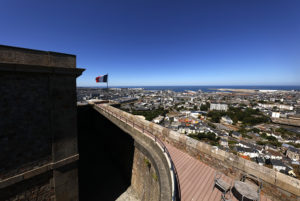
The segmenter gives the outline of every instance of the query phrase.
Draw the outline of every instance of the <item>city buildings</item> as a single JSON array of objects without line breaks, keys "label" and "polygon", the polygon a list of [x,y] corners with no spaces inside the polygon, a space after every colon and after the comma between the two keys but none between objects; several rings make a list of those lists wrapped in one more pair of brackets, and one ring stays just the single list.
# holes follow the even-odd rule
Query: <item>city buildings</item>
[{"label": "city buildings", "polygon": [[101,89],[96,88],[78,88],[78,100],[83,101],[91,98],[108,99],[115,102],[115,106],[121,109],[136,115],[142,115],[148,120],[173,130],[183,135],[189,136],[227,151],[238,154],[240,157],[257,162],[260,165],[271,167],[273,169],[294,177],[299,177],[299,175],[292,173],[294,167],[300,164],[299,158],[300,136],[300,128],[292,125],[279,123],[274,123],[275,119],[281,122],[299,121],[300,107],[299,103],[300,97],[300,92],[296,91],[255,91],[250,93],[242,92],[223,93],[221,92],[184,91],[176,92],[169,90],[148,90],[141,88]]},{"label": "city buildings", "polygon": [[227,104],[215,103],[211,103],[210,106],[210,110],[213,110],[226,111],[228,110],[228,105]]}]

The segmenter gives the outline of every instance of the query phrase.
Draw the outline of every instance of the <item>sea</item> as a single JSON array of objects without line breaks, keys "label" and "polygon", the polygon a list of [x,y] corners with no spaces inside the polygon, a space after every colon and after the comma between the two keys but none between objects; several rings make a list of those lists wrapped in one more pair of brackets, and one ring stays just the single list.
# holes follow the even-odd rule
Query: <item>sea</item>
[{"label": "sea", "polygon": [[[300,91],[300,86],[230,86],[226,85],[228,86],[113,86],[110,88],[142,88],[146,90],[171,90],[177,92],[182,92],[187,90],[196,91],[200,90],[204,92],[213,92],[217,91],[216,89],[224,88],[227,89],[244,89],[263,90],[291,90]],[[101,88],[105,88],[103,87],[98,87]]]}]

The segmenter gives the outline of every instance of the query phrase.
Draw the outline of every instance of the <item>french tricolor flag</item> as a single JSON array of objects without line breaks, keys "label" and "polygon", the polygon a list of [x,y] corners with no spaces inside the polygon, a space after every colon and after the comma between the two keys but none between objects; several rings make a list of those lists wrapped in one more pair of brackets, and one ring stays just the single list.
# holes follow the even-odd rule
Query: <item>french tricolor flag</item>
[{"label": "french tricolor flag", "polygon": [[96,82],[107,82],[108,80],[108,74],[105,75],[96,77]]}]

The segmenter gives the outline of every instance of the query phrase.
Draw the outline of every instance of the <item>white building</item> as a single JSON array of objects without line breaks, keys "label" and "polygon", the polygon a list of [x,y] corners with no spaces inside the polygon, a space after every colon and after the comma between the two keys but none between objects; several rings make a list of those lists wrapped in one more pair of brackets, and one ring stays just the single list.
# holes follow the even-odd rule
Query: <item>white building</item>
[{"label": "white building", "polygon": [[228,141],[222,138],[221,138],[219,142],[221,146],[228,147]]},{"label": "white building", "polygon": [[164,118],[163,116],[159,116],[155,118],[154,117],[153,122],[157,124],[161,123]]},{"label": "white building", "polygon": [[235,148],[238,153],[240,153],[245,156],[249,156],[250,158],[254,158],[259,156],[259,154],[257,150],[250,148],[248,148],[237,146]]},{"label": "white building", "polygon": [[295,108],[294,107],[290,105],[276,104],[266,104],[258,103],[259,106],[263,108],[272,109],[275,107],[276,107],[281,110],[289,110],[291,111]]},{"label": "white building", "polygon": [[280,104],[279,107],[279,109],[286,110],[291,110],[292,111],[294,109],[293,106],[288,105],[284,105]]},{"label": "white building", "polygon": [[210,106],[210,110],[213,110],[226,111],[228,110],[228,105],[227,104],[215,103],[211,103]]},{"label": "white building", "polygon": [[272,118],[280,118],[280,112],[272,112]]},{"label": "white building", "polygon": [[282,156],[278,151],[268,150],[264,157],[267,159],[280,160],[282,160]]},{"label": "white building", "polygon": [[224,116],[221,118],[221,122],[229,124],[232,124],[233,123],[232,119],[228,116],[226,116],[228,115]]},{"label": "white building", "polygon": [[180,111],[180,113],[186,115],[184,116],[189,116],[191,113],[191,111]]}]

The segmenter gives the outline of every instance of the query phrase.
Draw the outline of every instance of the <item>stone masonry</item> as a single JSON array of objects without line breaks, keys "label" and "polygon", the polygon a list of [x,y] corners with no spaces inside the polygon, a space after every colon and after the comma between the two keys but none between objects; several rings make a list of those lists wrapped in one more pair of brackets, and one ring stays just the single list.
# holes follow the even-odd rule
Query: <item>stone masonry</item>
[{"label": "stone masonry", "polygon": [[160,191],[159,190],[159,185],[158,174],[153,166],[153,165],[150,159],[145,156],[141,151],[136,148],[135,148],[133,165],[132,172],[131,187],[132,189],[137,195],[141,200],[154,201],[159,200]]},{"label": "stone masonry", "polygon": [[[130,126],[125,123],[120,121],[112,115],[107,113],[100,109],[96,106],[92,107],[100,113],[125,132],[132,136],[135,146],[133,163],[132,172],[131,185],[129,190],[133,191],[136,196],[141,200],[172,200],[172,186],[173,182],[170,170],[169,164],[165,155],[159,146],[151,139],[147,136],[136,129]],[[133,120],[130,116],[134,116],[129,114],[129,120]],[[117,113],[123,112],[116,109]],[[177,200],[177,196],[173,199]]]},{"label": "stone masonry", "polygon": [[27,49],[0,45],[0,91],[1,95],[0,104],[0,200],[78,200],[78,191],[77,162],[79,158],[77,147],[76,104],[76,77],[82,73],[83,69],[76,68],[76,56],[67,54]]}]

